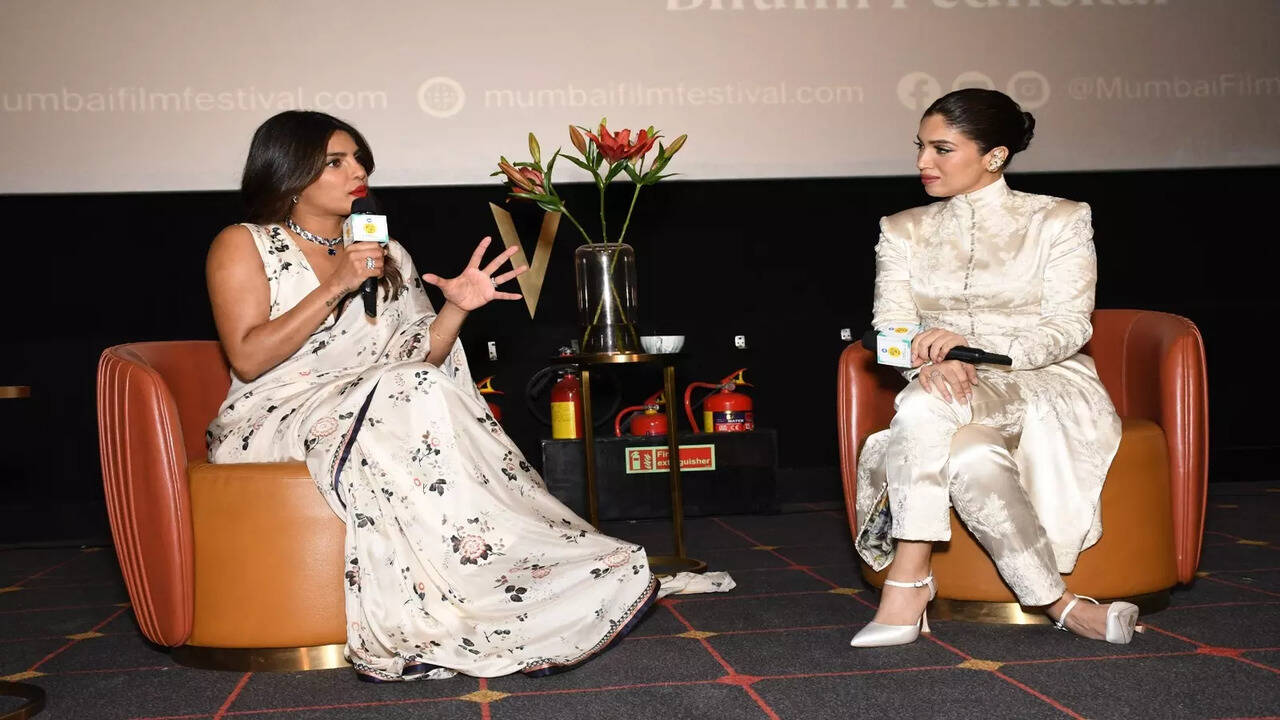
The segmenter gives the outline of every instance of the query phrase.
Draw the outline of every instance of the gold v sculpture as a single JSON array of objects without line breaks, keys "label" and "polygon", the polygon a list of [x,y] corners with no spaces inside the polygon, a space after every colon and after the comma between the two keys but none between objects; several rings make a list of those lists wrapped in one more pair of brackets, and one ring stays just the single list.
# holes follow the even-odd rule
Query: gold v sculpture
[{"label": "gold v sculpture", "polygon": [[510,213],[493,203],[489,203],[492,213],[505,246],[509,248],[515,247],[516,251],[510,260],[512,267],[528,265],[530,270],[516,278],[532,320],[534,316],[541,292],[560,218],[560,212],[548,212],[544,216],[533,257],[532,263],[528,262]]}]

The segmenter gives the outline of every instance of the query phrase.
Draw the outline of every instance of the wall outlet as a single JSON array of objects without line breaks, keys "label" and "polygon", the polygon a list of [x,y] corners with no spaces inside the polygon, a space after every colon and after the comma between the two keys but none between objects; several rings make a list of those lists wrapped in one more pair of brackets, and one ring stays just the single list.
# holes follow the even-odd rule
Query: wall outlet
[{"label": "wall outlet", "polygon": [[840,328],[840,339],[844,341],[852,341],[852,333],[850,328]]},{"label": "wall outlet", "polygon": [[496,361],[498,356],[497,357],[496,342],[494,341],[490,341],[487,343],[488,355],[490,361]]},{"label": "wall outlet", "polygon": [[737,349],[747,349],[747,344],[745,335],[734,335],[734,347]]}]

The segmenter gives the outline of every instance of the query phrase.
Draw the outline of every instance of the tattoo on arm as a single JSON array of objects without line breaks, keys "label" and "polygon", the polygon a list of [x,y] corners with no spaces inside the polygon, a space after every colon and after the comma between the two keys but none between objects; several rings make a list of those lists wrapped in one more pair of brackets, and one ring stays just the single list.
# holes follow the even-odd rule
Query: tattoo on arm
[{"label": "tattoo on arm", "polygon": [[352,289],[343,288],[337,295],[330,298],[325,301],[326,307],[334,307],[340,300],[353,291]]}]

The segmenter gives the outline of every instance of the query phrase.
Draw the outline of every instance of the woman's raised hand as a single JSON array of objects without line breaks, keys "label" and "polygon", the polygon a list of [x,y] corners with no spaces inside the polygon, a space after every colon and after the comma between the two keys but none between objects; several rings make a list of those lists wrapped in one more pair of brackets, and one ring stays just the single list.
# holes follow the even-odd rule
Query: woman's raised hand
[{"label": "woman's raised hand", "polygon": [[915,367],[924,362],[941,363],[946,359],[946,354],[954,347],[966,345],[966,338],[948,330],[937,328],[931,328],[923,331],[916,335],[911,341],[912,359],[912,366]]},{"label": "woman's raised hand", "polygon": [[497,286],[522,274],[528,270],[527,266],[518,267],[496,276],[492,274],[517,251],[518,247],[511,247],[501,253],[482,269],[478,267],[491,241],[491,237],[485,237],[479,243],[468,264],[458,276],[446,279],[428,272],[422,276],[424,281],[440,288],[446,300],[462,310],[469,311],[479,308],[493,300],[516,300],[521,298],[521,294],[498,291]]},{"label": "woman's raised hand", "polygon": [[340,261],[329,279],[345,293],[355,292],[366,278],[382,276],[386,251],[384,247],[376,242],[357,242],[343,248]]}]

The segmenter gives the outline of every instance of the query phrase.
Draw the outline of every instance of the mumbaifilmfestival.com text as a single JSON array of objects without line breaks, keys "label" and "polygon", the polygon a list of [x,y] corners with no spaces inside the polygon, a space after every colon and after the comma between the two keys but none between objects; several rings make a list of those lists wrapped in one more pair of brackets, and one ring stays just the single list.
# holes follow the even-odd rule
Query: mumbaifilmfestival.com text
[{"label": "mumbaifilmfestival.com text", "polygon": [[61,88],[56,91],[0,92],[0,111],[11,113],[65,112],[70,113],[165,113],[250,111],[263,112],[308,108],[335,111],[366,110],[386,110],[389,106],[389,94],[382,90],[308,90],[300,86],[288,90],[272,89],[261,90],[254,87],[209,91],[189,87],[173,90],[160,90],[139,86],[123,86],[90,91]]},{"label": "mumbaifilmfestival.com text", "polygon": [[487,89],[483,91],[483,103],[486,108],[659,106],[742,105],[782,105],[786,104],[821,105],[861,104],[864,100],[864,92],[860,86],[810,85],[797,85],[784,82],[769,84],[753,84],[731,83],[704,86],[678,85],[651,85],[635,82],[624,82],[612,85],[596,87],[580,87],[571,85],[533,89]]}]

